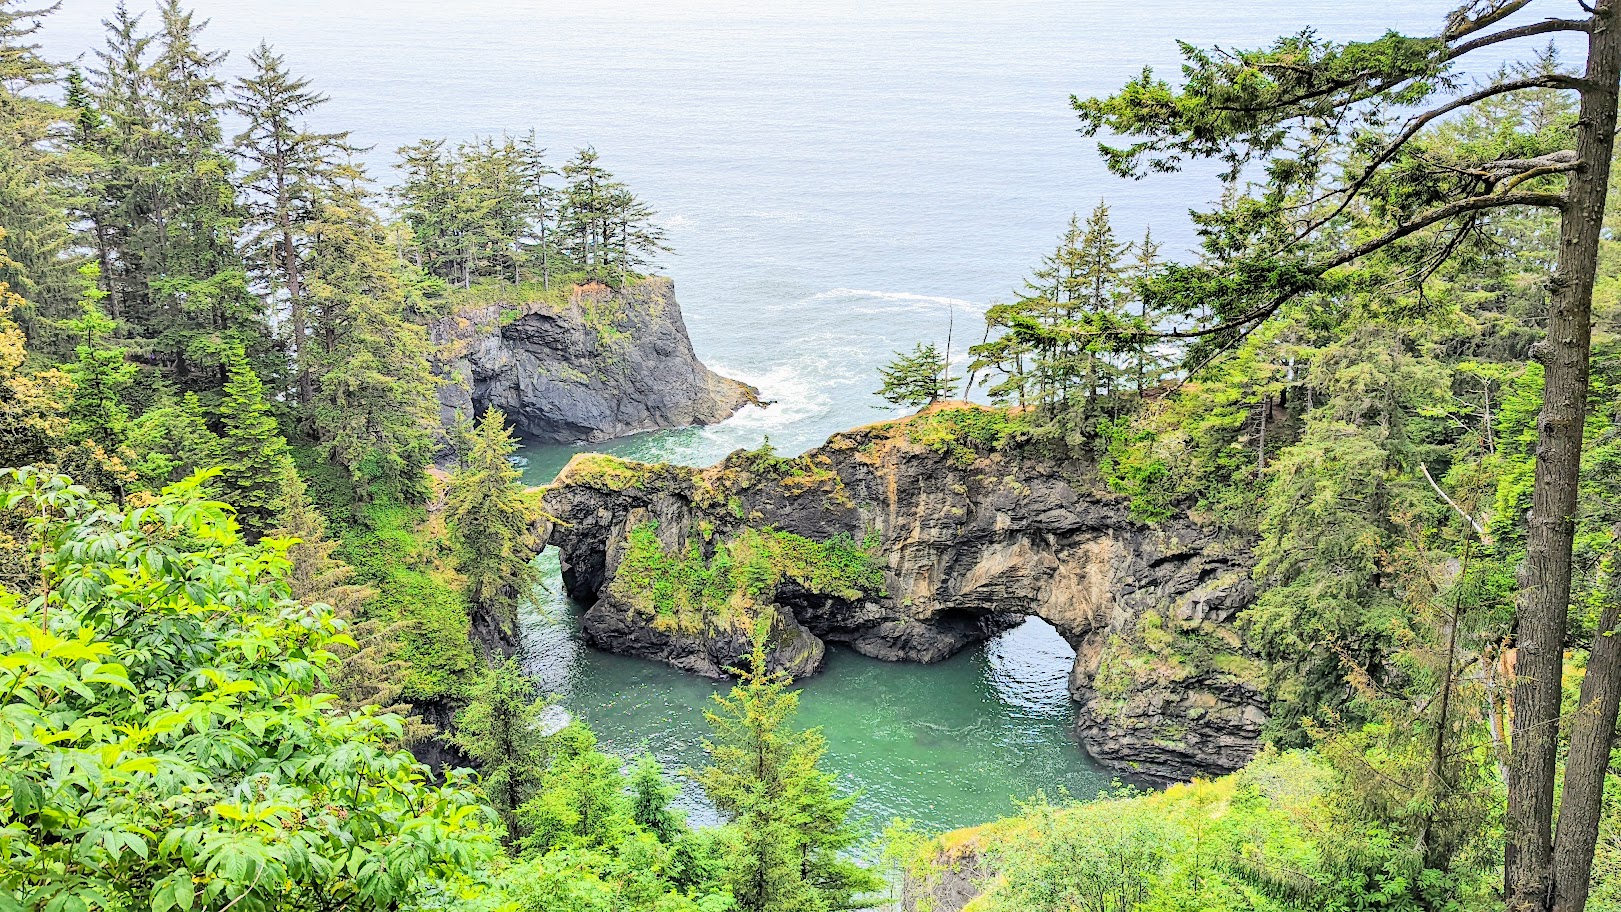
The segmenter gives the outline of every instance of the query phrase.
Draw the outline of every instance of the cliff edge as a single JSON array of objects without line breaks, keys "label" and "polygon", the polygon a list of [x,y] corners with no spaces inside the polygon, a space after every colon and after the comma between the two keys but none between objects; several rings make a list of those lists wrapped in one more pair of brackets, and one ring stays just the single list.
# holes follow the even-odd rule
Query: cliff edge
[{"label": "cliff edge", "polygon": [[434,368],[443,381],[438,395],[445,426],[491,406],[503,412],[523,434],[548,444],[595,441],[647,431],[715,423],[760,400],[754,388],[711,371],[695,356],[670,278],[648,277],[617,290],[598,283],[555,288],[549,292],[518,286],[474,287],[477,298],[430,325]]}]

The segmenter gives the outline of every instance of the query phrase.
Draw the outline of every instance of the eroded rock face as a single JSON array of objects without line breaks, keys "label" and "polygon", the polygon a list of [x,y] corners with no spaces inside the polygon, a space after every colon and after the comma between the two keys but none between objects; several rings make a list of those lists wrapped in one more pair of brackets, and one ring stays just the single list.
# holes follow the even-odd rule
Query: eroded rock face
[{"label": "eroded rock face", "polygon": [[1078,650],[1070,682],[1080,740],[1096,758],[1118,771],[1158,782],[1235,771],[1253,756],[1266,717],[1257,664],[1230,622],[1253,599],[1247,548],[1184,517],[1152,526],[1133,520],[1123,499],[1107,492],[1084,468],[1046,460],[1009,446],[992,452],[965,444],[932,448],[915,442],[911,423],[899,423],[843,433],[795,461],[772,460],[741,452],[709,470],[641,466],[596,456],[577,458],[544,497],[569,594],[590,607],[584,617],[586,637],[597,648],[658,659],[702,674],[717,675],[747,652],[747,636],[736,629],[674,630],[623,600],[614,584],[631,530],[652,523],[666,552],[677,555],[695,546],[706,555],[748,529],[772,528],[821,542],[840,534],[871,542],[883,568],[883,590],[850,598],[813,593],[786,581],[772,593],[774,665],[805,675],[820,665],[822,641],[843,642],[870,656],[893,661],[935,662],[1035,615],[1051,623]]},{"label": "eroded rock face", "polygon": [[437,373],[447,381],[440,388],[441,415],[446,425],[490,406],[501,410],[524,434],[544,442],[596,441],[651,430],[714,423],[759,400],[753,387],[715,374],[696,358],[669,278],[652,277],[617,291],[602,285],[575,286],[562,302],[497,303],[467,310],[437,321],[430,329]]}]

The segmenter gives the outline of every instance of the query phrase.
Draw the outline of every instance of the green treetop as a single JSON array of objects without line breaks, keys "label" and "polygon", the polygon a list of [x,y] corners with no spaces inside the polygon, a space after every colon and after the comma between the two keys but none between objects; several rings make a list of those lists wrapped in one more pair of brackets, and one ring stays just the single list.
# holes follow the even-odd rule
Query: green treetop
[{"label": "green treetop", "polygon": [[854,797],[836,795],[836,776],[818,769],[826,744],[819,731],[793,728],[799,696],[786,675],[768,671],[763,635],[758,635],[748,668],[739,671],[740,681],[727,695],[714,695],[712,708],[705,713],[713,734],[705,743],[710,763],[697,777],[710,799],[727,818],[735,845],[727,865],[727,880],[741,912],[787,912],[806,909],[838,910],[870,907],[866,896],[882,886],[881,878],[842,855],[860,839],[849,817]]},{"label": "green treetop", "polygon": [[548,738],[541,730],[540,717],[547,704],[515,660],[507,659],[490,666],[467,690],[468,705],[457,716],[453,742],[472,759],[480,771],[483,793],[505,821],[509,839],[515,842],[520,834],[516,810],[537,793],[548,756]]},{"label": "green treetop", "polygon": [[878,370],[884,384],[876,394],[893,405],[911,407],[926,406],[950,395],[961,378],[948,375],[949,365],[934,343],[918,343],[910,353],[897,352],[894,358]]},{"label": "green treetop", "polygon": [[537,549],[532,529],[536,511],[520,485],[520,474],[509,458],[518,448],[500,412],[490,408],[479,422],[471,451],[449,481],[446,516],[457,551],[458,567],[466,578],[469,600],[510,630],[516,619],[516,607],[523,590],[535,581],[535,570],[529,565]]},{"label": "green treetop", "polygon": [[294,468],[288,447],[264,394],[262,383],[239,345],[226,355],[227,379],[219,411],[221,472],[218,479],[225,499],[237,508],[239,520],[250,535],[256,536],[275,526],[288,503],[288,492]]}]

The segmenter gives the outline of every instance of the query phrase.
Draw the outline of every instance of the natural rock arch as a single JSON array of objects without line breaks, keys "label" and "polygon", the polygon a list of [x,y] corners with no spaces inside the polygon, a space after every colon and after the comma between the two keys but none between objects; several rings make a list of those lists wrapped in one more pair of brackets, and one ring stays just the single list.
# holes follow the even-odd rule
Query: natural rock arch
[{"label": "natural rock arch", "polygon": [[1123,499],[1102,491],[1082,468],[1007,449],[920,446],[902,425],[881,425],[833,436],[826,445],[790,461],[742,451],[709,470],[637,465],[597,456],[577,458],[544,497],[570,595],[589,607],[583,619],[588,641],[599,648],[654,658],[698,673],[718,675],[747,651],[747,631],[720,624],[681,630],[626,602],[626,585],[612,586],[634,529],[654,529],[663,553],[707,555],[758,528],[818,543],[844,536],[870,542],[884,570],[880,591],[829,593],[784,577],[762,601],[774,615],[774,662],[800,675],[819,667],[824,642],[842,642],[867,655],[894,661],[938,661],[1036,615],[1050,624],[1077,650],[1070,681],[1078,737],[1092,755],[1114,769],[1147,779],[1170,780],[1237,770],[1254,754],[1266,717],[1258,664],[1231,621],[1254,598],[1244,544],[1183,517],[1151,526],[1133,519]]}]

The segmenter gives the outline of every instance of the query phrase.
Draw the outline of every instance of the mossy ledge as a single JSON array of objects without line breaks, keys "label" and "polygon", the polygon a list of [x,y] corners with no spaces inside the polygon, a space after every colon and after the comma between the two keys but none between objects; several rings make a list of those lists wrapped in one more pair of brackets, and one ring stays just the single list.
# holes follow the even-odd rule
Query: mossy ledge
[{"label": "mossy ledge", "polygon": [[582,623],[588,643],[606,650],[651,658],[716,678],[742,659],[755,624],[770,625],[773,665],[803,677],[819,669],[826,641],[846,643],[864,654],[891,661],[936,662],[1036,614],[1051,623],[1078,649],[1070,684],[1081,742],[1106,765],[1143,780],[1164,781],[1235,770],[1255,754],[1267,715],[1259,667],[1232,621],[1253,599],[1247,543],[1181,515],[1146,524],[1084,464],[1050,458],[1013,412],[962,403],[943,403],[910,418],[846,431],[802,455],[784,458],[767,448],[737,451],[707,470],[637,463],[597,454],[577,456],[543,496],[570,596],[588,607]]}]

